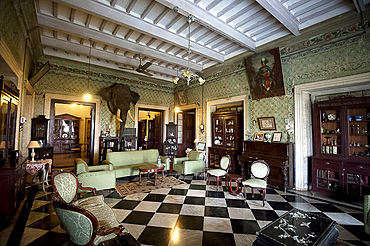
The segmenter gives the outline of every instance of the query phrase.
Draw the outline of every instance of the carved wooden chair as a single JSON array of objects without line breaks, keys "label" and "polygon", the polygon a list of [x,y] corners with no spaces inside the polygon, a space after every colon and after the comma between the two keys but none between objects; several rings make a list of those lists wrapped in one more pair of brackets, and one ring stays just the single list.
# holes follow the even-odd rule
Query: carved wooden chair
[{"label": "carved wooden chair", "polygon": [[[213,169],[207,170],[207,174],[208,184],[210,183],[210,175],[216,177],[217,191],[219,182],[221,187],[222,187],[222,177],[226,177],[226,173],[227,174],[231,164],[230,156],[226,155],[228,156],[223,156],[220,161],[220,168],[218,169]],[[225,179],[225,184],[227,187],[226,181]]]},{"label": "carved wooden chair", "polygon": [[254,193],[253,189],[262,189],[263,191],[262,199],[263,203],[263,207],[265,204],[265,199],[267,184],[267,180],[270,170],[269,165],[263,160],[257,160],[252,163],[251,168],[251,178],[243,181],[242,183],[243,185],[245,201],[246,203],[246,187],[250,187],[252,192],[252,197],[254,197]]},{"label": "carved wooden chair", "polygon": [[[61,221],[63,226],[69,235],[72,242],[78,245],[97,245],[127,233],[124,227],[119,223],[113,210],[105,203],[102,195],[97,196],[94,188],[83,187],[77,180],[76,176],[72,173],[68,171],[55,171],[52,176],[52,183],[55,194],[53,194],[53,203],[57,215]],[[93,192],[94,196],[89,197],[77,200],[77,193],[78,189],[85,190],[89,190]]]}]

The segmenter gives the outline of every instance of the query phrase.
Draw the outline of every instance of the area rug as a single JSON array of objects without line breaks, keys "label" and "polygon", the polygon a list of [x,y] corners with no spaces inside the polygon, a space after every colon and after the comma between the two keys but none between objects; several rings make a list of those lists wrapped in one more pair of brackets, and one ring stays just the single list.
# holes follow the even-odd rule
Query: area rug
[{"label": "area rug", "polygon": [[169,177],[164,177],[164,181],[162,182],[161,183],[162,178],[157,178],[156,182],[157,184],[158,185],[154,186],[154,178],[149,181],[145,179],[143,180],[141,185],[139,187],[139,181],[116,185],[116,190],[122,197],[125,196],[136,193],[142,193],[149,192],[156,189],[166,188],[170,188],[176,185],[186,184],[186,182],[184,182],[171,176],[167,176]]}]

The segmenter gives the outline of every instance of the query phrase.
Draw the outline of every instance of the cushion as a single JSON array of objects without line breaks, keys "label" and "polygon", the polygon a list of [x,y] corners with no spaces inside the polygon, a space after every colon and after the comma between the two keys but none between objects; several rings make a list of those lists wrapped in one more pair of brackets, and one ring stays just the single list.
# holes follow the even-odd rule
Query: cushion
[{"label": "cushion", "polygon": [[226,170],[228,167],[230,160],[228,157],[225,156],[221,158],[220,163],[221,168]]},{"label": "cushion", "polygon": [[201,152],[194,151],[190,151],[188,158],[188,160],[193,161],[199,160],[203,160],[203,153]]},{"label": "cushion", "polygon": [[243,185],[257,188],[266,188],[267,186],[267,182],[263,180],[259,179],[249,179],[242,182]]},{"label": "cushion", "polygon": [[[106,230],[119,226],[120,224],[117,219],[115,214],[111,208],[105,203],[102,195],[97,196],[93,196],[78,200],[73,203],[74,205],[79,206],[89,211],[97,218],[98,222],[98,227],[104,226]],[[101,242],[114,238],[116,235],[114,232],[105,236],[97,236],[94,240],[94,244],[97,245]]]},{"label": "cushion", "polygon": [[220,177],[218,176],[223,176],[227,174],[228,173],[224,170],[220,169],[214,169],[206,171],[211,175],[216,176]]},{"label": "cushion", "polygon": [[264,163],[256,162],[257,163],[253,163],[253,165],[251,167],[251,173],[257,178],[265,178],[268,173],[268,168]]},{"label": "cushion", "polygon": [[70,173],[60,173],[54,177],[54,184],[57,191],[62,198],[66,203],[68,203],[72,202],[72,201],[76,195],[77,191],[77,181],[74,175]]}]

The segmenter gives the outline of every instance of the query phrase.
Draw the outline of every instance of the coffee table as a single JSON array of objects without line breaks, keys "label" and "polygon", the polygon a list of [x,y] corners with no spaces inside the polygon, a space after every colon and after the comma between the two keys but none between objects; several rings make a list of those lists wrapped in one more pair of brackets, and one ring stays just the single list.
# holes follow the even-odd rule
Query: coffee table
[{"label": "coffee table", "polygon": [[293,209],[284,214],[274,221],[262,228],[260,231],[256,232],[257,238],[252,245],[256,246],[275,245],[298,246],[331,246],[335,244],[339,235],[339,233],[335,226],[335,222],[324,215],[325,214],[307,212],[294,208]]},{"label": "coffee table", "polygon": [[147,165],[140,166],[139,169],[139,185],[141,185],[141,173],[143,172],[147,172],[148,181],[150,180],[149,175],[149,174],[154,172],[155,173],[154,184],[156,187],[157,172],[160,171],[162,172],[162,178],[161,182],[165,181],[164,180],[164,165],[160,166],[159,166],[152,164],[145,164]]},{"label": "coffee table", "polygon": [[[238,196],[242,189],[239,184],[239,182],[243,180],[244,178],[243,176],[236,174],[227,173],[226,177],[228,185],[229,193],[233,195]],[[236,181],[237,183],[236,190],[234,191],[232,187],[232,181]]]}]

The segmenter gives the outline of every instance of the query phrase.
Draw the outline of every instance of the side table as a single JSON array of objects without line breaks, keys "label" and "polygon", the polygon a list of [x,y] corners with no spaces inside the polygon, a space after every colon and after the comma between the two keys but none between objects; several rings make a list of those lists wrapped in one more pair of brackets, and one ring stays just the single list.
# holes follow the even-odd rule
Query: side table
[{"label": "side table", "polygon": [[154,184],[154,186],[156,186],[157,172],[160,171],[162,172],[162,183],[164,180],[164,165],[160,166],[159,166],[152,164],[147,164],[149,165],[144,165],[139,167],[139,185],[141,185],[141,173],[143,172],[147,172],[148,176],[148,182],[149,180],[149,174],[153,172],[155,173]]},{"label": "side table", "polygon": [[[39,170],[41,169],[43,170],[42,185],[44,193],[45,191],[45,182],[48,186],[48,174],[50,170],[51,172],[52,160],[53,159],[47,159],[43,160],[37,160],[33,162],[29,160],[27,160],[26,165],[26,172],[32,175],[36,175]],[[48,164],[48,168],[46,172],[45,168],[45,165]]]},{"label": "side table", "polygon": [[[226,176],[226,178],[228,185],[229,193],[233,195],[238,196],[239,194],[242,190],[242,188],[239,183],[245,178],[242,176],[241,175],[228,173]],[[236,181],[237,183],[236,189],[234,192],[232,185],[232,181]]]}]

